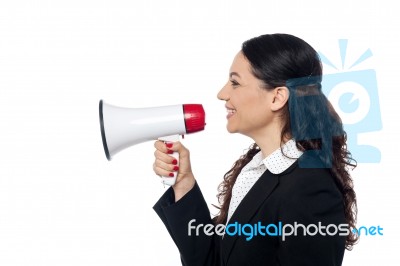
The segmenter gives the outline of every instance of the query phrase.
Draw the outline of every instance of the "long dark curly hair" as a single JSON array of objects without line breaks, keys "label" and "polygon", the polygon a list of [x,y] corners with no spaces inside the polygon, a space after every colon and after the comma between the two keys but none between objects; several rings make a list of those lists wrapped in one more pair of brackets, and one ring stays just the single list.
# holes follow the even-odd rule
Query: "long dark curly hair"
[{"label": "long dark curly hair", "polygon": [[[265,89],[269,90],[285,85],[290,91],[289,99],[282,113],[283,128],[281,134],[281,143],[288,139],[292,138],[296,141],[297,149],[304,151],[314,151],[322,163],[324,167],[329,168],[342,195],[346,221],[350,229],[355,228],[357,212],[356,196],[349,170],[355,167],[356,163],[347,149],[347,138],[340,118],[326,97],[321,91],[322,71],[322,65],[317,53],[310,45],[300,38],[286,34],[268,34],[253,38],[243,43],[241,51],[249,62],[255,77],[263,81]],[[255,142],[245,154],[238,159],[224,176],[223,180],[218,189],[219,214],[214,218],[217,224],[226,222],[233,186],[241,170],[260,150]],[[350,233],[346,239],[346,249],[351,250],[353,246],[358,240],[358,235]]]}]

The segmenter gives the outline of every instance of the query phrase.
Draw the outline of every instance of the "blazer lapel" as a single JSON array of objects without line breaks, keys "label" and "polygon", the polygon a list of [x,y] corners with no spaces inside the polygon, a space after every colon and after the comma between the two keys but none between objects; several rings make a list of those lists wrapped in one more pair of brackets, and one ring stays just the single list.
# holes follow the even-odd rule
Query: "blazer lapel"
[{"label": "blazer lapel", "polygon": [[[230,222],[237,222],[242,225],[249,222],[255,214],[261,205],[268,197],[272,193],[274,189],[278,184],[279,180],[279,175],[274,175],[268,170],[266,170],[249,191],[243,199],[231,217]],[[222,240],[222,256],[225,263],[227,262],[231,252],[238,237],[238,235],[233,236],[229,236],[225,235]]]}]

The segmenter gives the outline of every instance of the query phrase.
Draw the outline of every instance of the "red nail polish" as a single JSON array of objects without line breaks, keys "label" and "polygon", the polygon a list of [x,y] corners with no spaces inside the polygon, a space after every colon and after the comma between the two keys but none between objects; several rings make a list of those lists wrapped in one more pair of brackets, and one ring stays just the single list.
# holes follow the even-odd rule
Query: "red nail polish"
[{"label": "red nail polish", "polygon": [[168,155],[169,154],[173,154],[175,152],[171,150],[167,150]]},{"label": "red nail polish", "polygon": [[171,143],[166,143],[166,147],[168,148],[172,148],[173,144]]},{"label": "red nail polish", "polygon": [[177,160],[175,158],[172,162],[172,164],[176,165],[177,164]]},{"label": "red nail polish", "polygon": [[169,177],[174,177],[174,173],[169,173]]},{"label": "red nail polish", "polygon": [[179,169],[179,167],[178,166],[174,166],[173,170],[176,171],[180,170]]}]

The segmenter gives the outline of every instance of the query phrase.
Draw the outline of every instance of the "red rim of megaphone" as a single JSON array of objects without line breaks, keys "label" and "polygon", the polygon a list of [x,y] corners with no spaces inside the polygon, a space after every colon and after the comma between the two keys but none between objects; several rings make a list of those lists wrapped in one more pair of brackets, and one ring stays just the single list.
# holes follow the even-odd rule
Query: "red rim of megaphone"
[{"label": "red rim of megaphone", "polygon": [[192,133],[204,130],[205,124],[205,112],[202,105],[200,104],[184,104],[183,107],[184,118],[186,130],[186,133]]}]

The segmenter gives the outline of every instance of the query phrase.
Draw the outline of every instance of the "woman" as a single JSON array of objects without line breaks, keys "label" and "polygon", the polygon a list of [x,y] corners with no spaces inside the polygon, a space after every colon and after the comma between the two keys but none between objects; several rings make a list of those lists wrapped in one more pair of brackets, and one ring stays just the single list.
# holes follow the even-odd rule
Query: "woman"
[{"label": "woman", "polygon": [[[165,192],[153,208],[164,223],[180,252],[183,265],[341,265],[345,248],[350,250],[357,240],[356,235],[349,232],[355,226],[356,214],[356,198],[348,168],[355,166],[346,147],[346,136],[339,117],[321,91],[322,66],[316,51],[308,44],[297,37],[285,34],[272,34],[257,37],[244,42],[241,50],[234,58],[227,83],[218,94],[218,99],[224,101],[227,112],[227,130],[231,133],[240,133],[253,139],[255,143],[250,148],[225,175],[219,189],[220,214],[211,220],[209,211],[191,169],[188,149],[178,142],[166,144],[160,141],[156,142],[154,170],[156,174],[165,176],[174,171],[178,172],[176,184]],[[173,150],[180,154],[179,167],[170,155]],[[217,225],[226,225],[225,234],[221,236]]]}]

